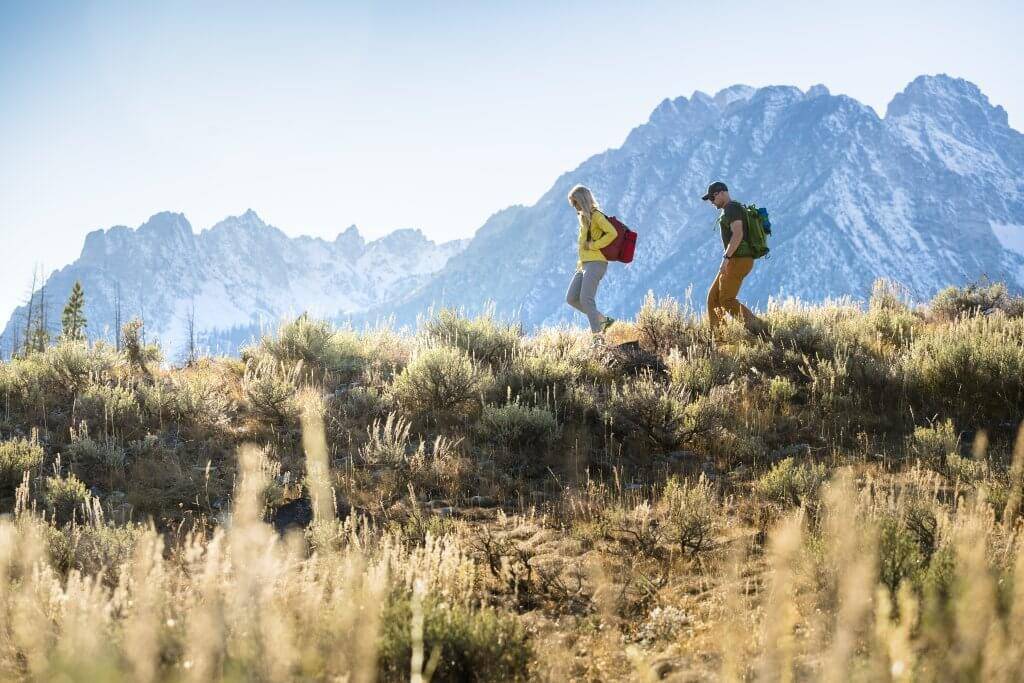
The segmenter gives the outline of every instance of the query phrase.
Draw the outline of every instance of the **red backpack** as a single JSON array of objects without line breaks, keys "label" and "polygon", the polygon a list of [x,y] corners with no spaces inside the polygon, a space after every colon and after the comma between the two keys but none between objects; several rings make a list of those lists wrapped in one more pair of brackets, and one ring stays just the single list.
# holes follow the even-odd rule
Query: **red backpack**
[{"label": "red backpack", "polygon": [[637,233],[631,230],[623,223],[614,216],[606,216],[607,220],[617,230],[617,237],[611,244],[600,250],[608,261],[616,261],[626,263],[632,262],[635,250],[637,238]]}]

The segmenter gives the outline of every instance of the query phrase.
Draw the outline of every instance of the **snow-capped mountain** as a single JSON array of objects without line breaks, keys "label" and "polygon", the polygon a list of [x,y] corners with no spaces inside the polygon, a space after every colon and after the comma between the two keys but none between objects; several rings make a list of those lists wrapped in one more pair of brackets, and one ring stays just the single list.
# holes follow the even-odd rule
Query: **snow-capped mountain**
[{"label": "snow-capped mountain", "polygon": [[[36,293],[35,306],[46,301],[48,329],[59,331],[60,312],[75,280],[81,281],[86,293],[86,312],[90,337],[112,339],[119,300],[121,322],[137,316],[144,321],[147,339],[159,339],[169,359],[178,360],[187,342],[190,318],[200,347],[215,351],[231,352],[261,329],[274,326],[281,317],[306,312],[317,317],[338,318],[383,305],[416,292],[466,244],[465,240],[434,244],[418,230],[400,230],[368,243],[353,225],[330,241],[306,236],[291,238],[249,210],[196,234],[183,214],[160,212],[136,229],[119,226],[88,234],[79,260],[49,276],[42,295]],[[24,337],[26,306],[16,310],[0,339],[0,348],[10,348],[16,336]]]},{"label": "snow-capped mountain", "polygon": [[660,103],[646,123],[631,131],[621,147],[594,156],[560,178],[534,206],[509,208],[493,216],[431,282],[397,308],[399,319],[409,320],[431,304],[460,306],[475,312],[490,298],[499,312],[518,315],[527,325],[556,322],[576,315],[562,302],[576,259],[576,219],[565,198],[574,183],[590,185],[607,213],[616,215],[641,234],[635,261],[631,265],[611,264],[597,301],[611,316],[632,316],[648,290],[681,298],[692,285],[694,306],[702,309],[706,289],[719,265],[722,248],[715,209],[699,199],[711,180],[725,180],[735,199],[768,207],[772,218],[771,258],[759,262],[744,286],[741,299],[762,307],[770,297],[795,295],[812,302],[839,295],[866,297],[875,278],[889,277],[902,283],[921,300],[943,287],[987,277],[1024,290],[1024,136],[1009,127],[1006,113],[967,81],[942,75],[918,77],[893,99],[884,118],[865,105],[817,85],[805,92],[793,87],[730,87],[713,96],[701,92]]},{"label": "snow-capped mountain", "polygon": [[[770,297],[797,296],[809,301],[844,295],[865,298],[876,277],[901,281],[917,299],[925,299],[943,287],[988,277],[1024,291],[1024,136],[1009,127],[1006,113],[970,82],[942,75],[918,77],[892,100],[884,117],[850,97],[831,94],[827,88],[732,86],[712,96],[702,93],[662,101],[645,123],[629,133],[621,147],[598,154],[563,176],[532,206],[514,206],[495,213],[470,240],[435,245],[417,231],[402,230],[368,243],[351,227],[331,242],[307,237],[290,238],[249,211],[195,235],[182,214],[160,213],[135,230],[120,226],[88,235],[80,260],[53,274],[44,287],[50,328],[57,329],[61,307],[76,278],[84,284],[91,335],[113,326],[118,291],[123,319],[143,317],[149,337],[159,337],[173,360],[179,357],[192,310],[199,343],[213,351],[231,351],[283,315],[305,312],[338,320],[365,320],[393,315],[399,323],[412,322],[431,307],[458,306],[472,313],[492,304],[500,314],[516,316],[529,327],[574,318],[563,297],[576,262],[576,219],[565,198],[571,186],[579,182],[592,187],[604,209],[641,233],[634,263],[612,265],[599,293],[598,304],[615,317],[634,315],[647,291],[683,298],[691,287],[698,310],[719,263],[722,249],[716,211],[699,199],[711,180],[725,180],[735,199],[768,207],[772,218],[771,258],[758,262],[740,297],[750,305],[763,306]],[[8,350],[24,325],[25,309],[17,310],[0,339],[0,349]]]}]

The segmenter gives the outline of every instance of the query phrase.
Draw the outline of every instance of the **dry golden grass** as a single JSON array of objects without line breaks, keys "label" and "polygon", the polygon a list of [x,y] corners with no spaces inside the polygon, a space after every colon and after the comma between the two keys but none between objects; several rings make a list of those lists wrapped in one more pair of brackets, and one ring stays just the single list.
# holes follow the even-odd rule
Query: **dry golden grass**
[{"label": "dry golden grass", "polygon": [[751,337],[735,325],[714,345],[703,320],[672,301],[648,299],[636,321],[614,325],[609,342],[640,344],[597,348],[577,330],[545,330],[530,338],[490,316],[472,321],[444,312],[414,335],[379,329],[356,333],[300,317],[235,359],[209,358],[184,368],[158,366],[155,348],[121,355],[106,347],[69,343],[0,364],[0,459],[7,487],[0,499],[0,680],[90,681],[655,680],[1023,680],[1024,676],[1024,522],[1024,323],[1004,294],[997,312],[981,316],[975,292],[944,292],[937,314],[909,308],[891,287],[880,284],[866,310],[845,302],[814,307],[786,301],[765,312],[769,338]]}]

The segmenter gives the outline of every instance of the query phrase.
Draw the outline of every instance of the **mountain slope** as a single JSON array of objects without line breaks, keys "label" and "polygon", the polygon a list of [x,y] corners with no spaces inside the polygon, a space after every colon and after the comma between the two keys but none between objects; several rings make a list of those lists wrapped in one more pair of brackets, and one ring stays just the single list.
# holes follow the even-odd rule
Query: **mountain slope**
[{"label": "mountain slope", "polygon": [[[198,344],[212,351],[233,351],[262,327],[275,324],[281,316],[302,313],[333,318],[362,311],[416,291],[466,244],[463,240],[436,245],[416,230],[400,230],[368,243],[352,226],[331,241],[308,237],[291,238],[250,211],[227,219],[196,235],[183,214],[159,213],[135,230],[120,226],[88,234],[79,260],[52,274],[45,283],[45,297],[48,326],[54,334],[59,330],[60,310],[75,279],[83,282],[90,337],[112,339],[118,298],[123,322],[137,315],[144,320],[147,337],[160,340],[170,359],[179,359],[187,343],[189,318],[193,318]],[[24,337],[25,306],[15,312],[0,338],[0,348],[10,349],[16,336]]]},{"label": "mountain slope", "polygon": [[501,313],[519,315],[528,326],[573,318],[562,299],[574,266],[576,220],[564,197],[577,181],[592,187],[607,213],[615,214],[641,233],[636,260],[630,266],[612,265],[598,301],[612,315],[633,315],[647,290],[682,297],[692,285],[694,303],[701,308],[705,289],[718,266],[722,247],[714,210],[699,199],[710,180],[725,179],[737,199],[770,207],[774,229],[771,258],[760,262],[744,287],[743,300],[763,307],[770,297],[797,296],[814,301],[842,295],[866,297],[875,278],[886,277],[903,282],[916,297],[926,298],[945,285],[984,277],[1007,280],[1012,287],[1024,289],[1024,136],[1008,127],[1005,110],[992,106],[974,84],[942,75],[920,77],[894,98],[884,119],[867,106],[817,85],[805,93],[793,87],[731,87],[712,97],[700,92],[661,103],[645,124],[632,131],[621,148],[598,154],[560,178],[533,207],[514,207],[495,215],[428,285],[393,309],[405,321],[431,305],[452,305],[478,311],[489,298]]}]

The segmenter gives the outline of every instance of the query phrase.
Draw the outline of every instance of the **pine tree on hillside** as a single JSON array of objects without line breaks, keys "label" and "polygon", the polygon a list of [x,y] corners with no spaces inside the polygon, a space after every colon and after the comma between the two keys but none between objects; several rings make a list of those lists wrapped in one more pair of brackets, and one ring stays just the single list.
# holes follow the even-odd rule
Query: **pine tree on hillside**
[{"label": "pine tree on hillside", "polygon": [[81,341],[85,339],[85,330],[87,322],[84,313],[84,292],[80,282],[76,281],[62,315],[62,335],[66,340]]}]

